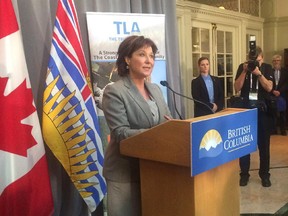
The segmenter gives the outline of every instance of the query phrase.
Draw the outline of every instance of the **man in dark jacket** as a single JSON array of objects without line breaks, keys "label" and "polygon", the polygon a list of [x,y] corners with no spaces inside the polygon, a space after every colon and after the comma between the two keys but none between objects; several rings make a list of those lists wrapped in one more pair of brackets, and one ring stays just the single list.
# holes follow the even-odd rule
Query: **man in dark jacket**
[{"label": "man in dark jacket", "polygon": [[274,80],[272,93],[277,103],[277,107],[273,110],[274,126],[272,133],[272,134],[276,134],[278,133],[277,128],[277,126],[279,126],[281,135],[286,136],[287,134],[285,126],[286,126],[286,93],[288,85],[288,71],[282,67],[281,66],[282,56],[278,55],[274,55],[272,59],[272,63],[274,75]]}]

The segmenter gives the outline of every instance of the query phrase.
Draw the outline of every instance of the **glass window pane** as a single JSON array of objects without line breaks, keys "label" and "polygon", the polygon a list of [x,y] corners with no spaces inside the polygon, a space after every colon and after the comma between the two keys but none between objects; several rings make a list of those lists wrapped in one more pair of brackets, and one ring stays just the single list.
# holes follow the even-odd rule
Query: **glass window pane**
[{"label": "glass window pane", "polygon": [[218,54],[217,57],[217,72],[218,76],[223,76],[224,74],[224,67],[225,69],[224,64],[224,55],[222,54]]},{"label": "glass window pane", "polygon": [[233,73],[233,60],[232,55],[226,55],[226,74],[228,75],[232,75]]},{"label": "glass window pane", "polygon": [[200,29],[198,28],[194,28],[193,26],[192,31],[192,52],[199,52],[200,50]]},{"label": "glass window pane", "polygon": [[197,77],[199,74],[198,64],[198,60],[200,57],[200,55],[198,54],[193,54],[192,56],[193,60],[192,58],[193,66],[193,77]]},{"label": "glass window pane", "polygon": [[208,52],[210,51],[209,42],[209,29],[201,29],[201,51],[204,52]]},{"label": "glass window pane", "polygon": [[226,91],[227,95],[225,96],[230,97],[233,95],[233,78],[231,77],[227,77],[226,80],[227,84],[226,82],[227,88],[227,93]]},{"label": "glass window pane", "polygon": [[220,53],[224,53],[224,32],[222,31],[217,31],[217,52]]},{"label": "glass window pane", "polygon": [[226,35],[226,53],[232,53],[232,32],[227,32],[225,33]]}]

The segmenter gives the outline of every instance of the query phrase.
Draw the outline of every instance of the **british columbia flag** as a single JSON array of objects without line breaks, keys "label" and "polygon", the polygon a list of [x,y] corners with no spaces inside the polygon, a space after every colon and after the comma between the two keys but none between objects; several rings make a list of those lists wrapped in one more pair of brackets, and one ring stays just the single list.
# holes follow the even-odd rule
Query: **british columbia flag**
[{"label": "british columbia flag", "polygon": [[47,72],[46,82],[46,86],[43,97],[43,136],[46,143],[67,172],[75,186],[85,201],[89,208],[90,212],[94,211],[106,193],[106,182],[102,175],[103,163],[103,149],[100,136],[98,120],[95,103],[92,94],[91,84],[84,54],[82,46],[82,42],[76,9],[73,0],[59,0],[58,5]]}]

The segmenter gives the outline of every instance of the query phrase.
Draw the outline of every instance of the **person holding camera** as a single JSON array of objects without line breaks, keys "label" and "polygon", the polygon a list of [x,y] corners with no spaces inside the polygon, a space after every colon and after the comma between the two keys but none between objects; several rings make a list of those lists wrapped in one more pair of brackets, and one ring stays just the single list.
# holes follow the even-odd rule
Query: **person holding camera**
[{"label": "person holding camera", "polygon": [[[235,79],[234,87],[236,92],[237,93],[241,91],[241,96],[243,99],[243,108],[258,108],[258,145],[260,161],[259,177],[261,178],[262,186],[265,187],[270,187],[271,185],[269,169],[270,169],[270,126],[273,120],[272,115],[269,114],[270,101],[270,96],[273,86],[273,75],[272,66],[263,62],[263,53],[261,47],[256,47],[253,53],[250,49],[249,56],[249,61],[239,65]],[[249,180],[250,158],[250,153],[248,155],[241,157],[239,161],[241,171],[240,174],[240,186],[246,186]]]}]

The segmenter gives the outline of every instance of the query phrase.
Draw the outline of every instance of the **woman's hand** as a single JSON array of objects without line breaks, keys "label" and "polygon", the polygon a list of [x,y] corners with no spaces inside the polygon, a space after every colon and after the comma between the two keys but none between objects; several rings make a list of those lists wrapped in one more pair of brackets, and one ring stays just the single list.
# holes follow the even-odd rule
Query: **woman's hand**
[{"label": "woman's hand", "polygon": [[217,111],[218,107],[215,103],[211,103],[213,104],[213,108],[212,109],[214,113]]},{"label": "woman's hand", "polygon": [[164,115],[164,118],[167,120],[172,120],[172,118],[170,116],[166,115]]}]

